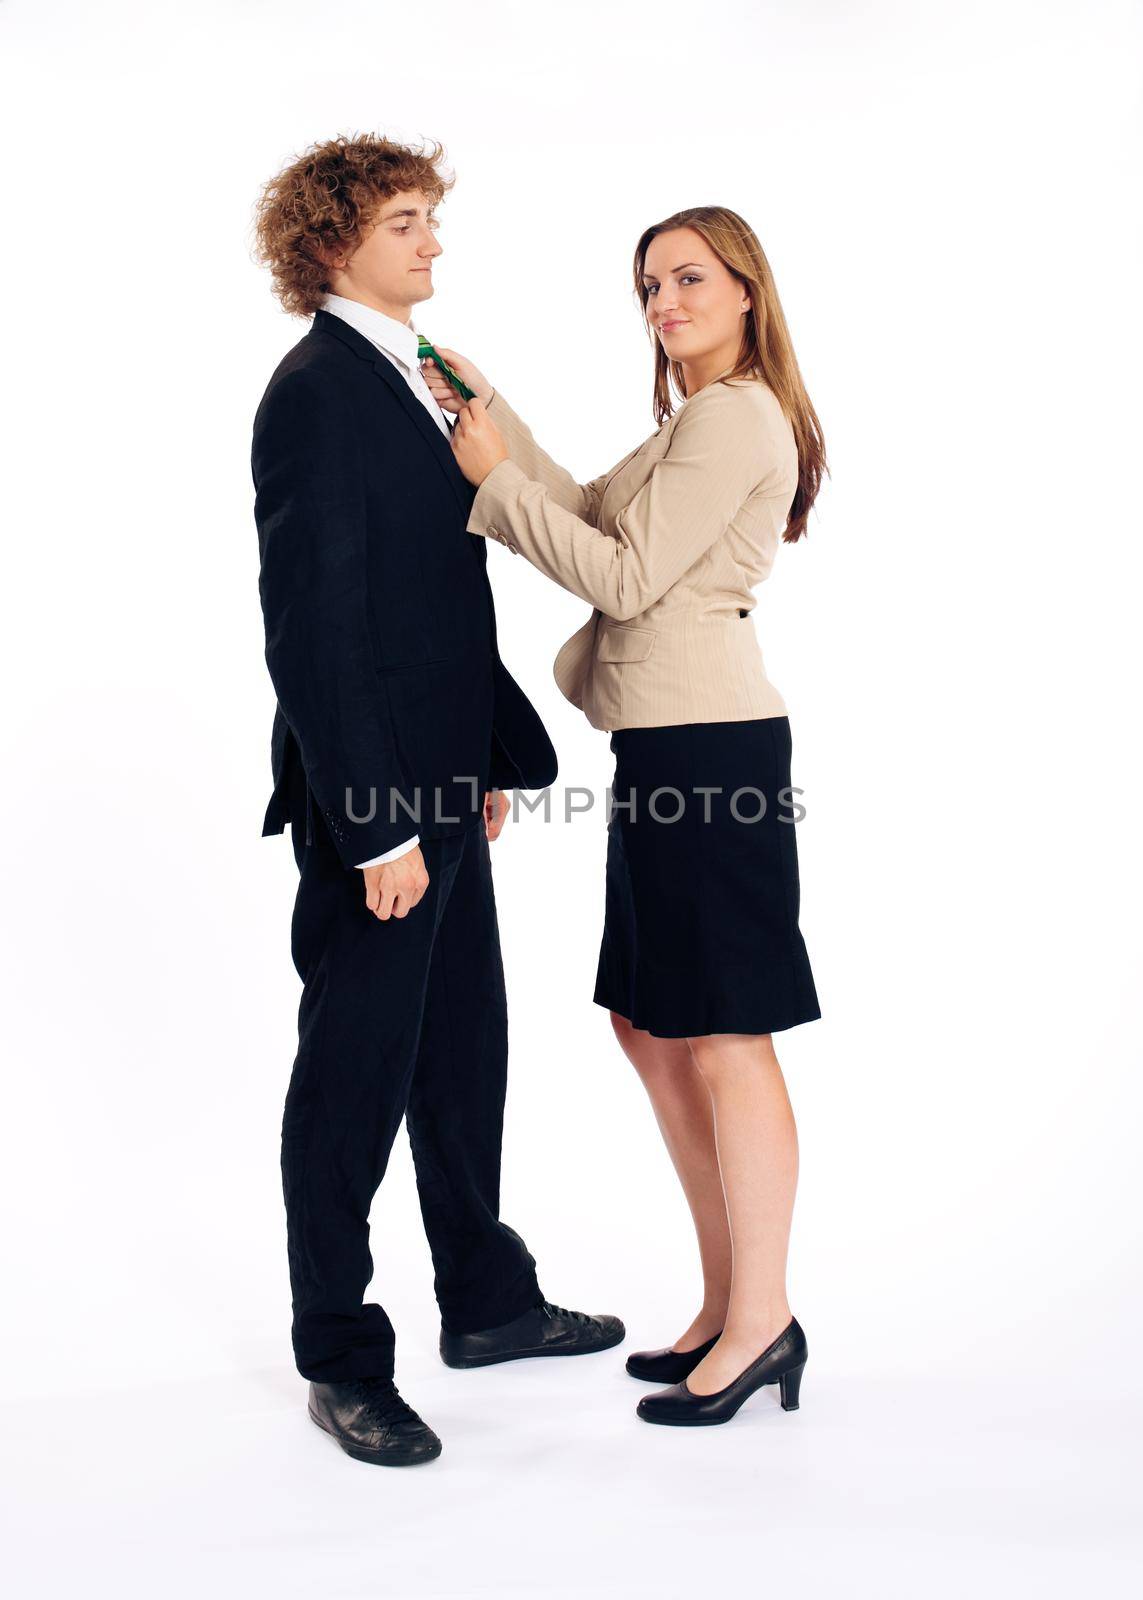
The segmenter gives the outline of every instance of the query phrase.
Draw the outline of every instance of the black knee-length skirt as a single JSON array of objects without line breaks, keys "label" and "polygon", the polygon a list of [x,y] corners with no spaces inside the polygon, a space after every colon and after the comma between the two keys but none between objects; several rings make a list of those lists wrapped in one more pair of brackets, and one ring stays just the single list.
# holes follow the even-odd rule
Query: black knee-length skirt
[{"label": "black knee-length skirt", "polygon": [[604,926],[593,1000],[658,1037],[683,1037],[722,1033],[773,1033],[821,1016],[806,946],[799,927],[800,893],[795,819],[802,801],[791,792],[791,732],[788,716],[760,719],[617,730],[610,736],[616,764],[608,829]]}]

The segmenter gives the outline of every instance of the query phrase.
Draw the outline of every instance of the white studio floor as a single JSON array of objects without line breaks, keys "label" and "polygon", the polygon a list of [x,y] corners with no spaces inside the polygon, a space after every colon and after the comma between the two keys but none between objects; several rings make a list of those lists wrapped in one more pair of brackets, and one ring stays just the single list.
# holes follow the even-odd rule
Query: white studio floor
[{"label": "white studio floor", "polygon": [[624,1374],[624,1347],[588,1359],[528,1361],[465,1374],[442,1367],[426,1340],[398,1368],[402,1389],[445,1440],[442,1458],[420,1469],[382,1470],[351,1461],[305,1416],[305,1383],[285,1364],[221,1377],[25,1404],[5,1410],[8,1593],[21,1598],[48,1595],[393,1597],[650,1596],[783,1593],[893,1597],[1127,1595],[1139,1592],[1135,1417],[1076,1375],[1053,1385],[941,1373],[897,1380],[890,1371],[850,1373],[811,1353],[799,1413],[782,1414],[775,1389],[764,1390],[727,1426],[687,1432],[639,1423],[632,1409],[643,1388]]}]

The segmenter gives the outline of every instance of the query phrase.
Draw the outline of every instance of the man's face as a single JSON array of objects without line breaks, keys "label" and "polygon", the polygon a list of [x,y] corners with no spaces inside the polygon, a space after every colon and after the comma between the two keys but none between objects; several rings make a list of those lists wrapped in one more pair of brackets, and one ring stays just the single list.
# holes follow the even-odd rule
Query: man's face
[{"label": "man's face", "polygon": [[402,322],[408,323],[412,307],[434,295],[432,263],[443,251],[435,236],[439,225],[427,196],[416,190],[393,195],[380,205],[372,226],[364,230],[361,243],[349,258],[344,269],[334,271],[330,280],[334,292],[365,303]]}]

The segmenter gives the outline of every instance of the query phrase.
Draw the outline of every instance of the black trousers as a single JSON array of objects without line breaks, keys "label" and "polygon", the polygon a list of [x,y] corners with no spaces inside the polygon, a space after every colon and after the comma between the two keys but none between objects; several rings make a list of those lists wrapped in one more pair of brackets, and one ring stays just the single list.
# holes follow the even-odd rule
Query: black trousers
[{"label": "black trousers", "polygon": [[284,1109],[281,1150],[293,1316],[292,1339],[297,1369],[306,1378],[323,1381],[393,1374],[395,1331],[380,1303],[361,1303],[373,1272],[367,1217],[403,1116],[407,1124],[443,1328],[454,1333],[478,1331],[510,1321],[541,1299],[533,1259],[520,1236],[499,1219],[500,1162],[507,1061],[507,1009],[488,844],[482,819],[463,832],[420,843],[430,881],[423,899],[402,918],[377,919],[365,906],[362,873],[343,867],[315,804],[308,846],[304,802],[290,827],[300,876],[292,923],[292,957],[304,985],[299,1010],[299,1042]]}]

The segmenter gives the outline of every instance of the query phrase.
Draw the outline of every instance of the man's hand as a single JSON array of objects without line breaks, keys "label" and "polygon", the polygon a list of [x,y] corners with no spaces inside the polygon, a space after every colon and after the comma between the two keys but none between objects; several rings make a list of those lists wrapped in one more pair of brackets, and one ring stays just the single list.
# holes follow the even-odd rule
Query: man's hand
[{"label": "man's hand", "polygon": [[510,810],[510,803],[507,795],[501,790],[493,790],[486,793],[484,804],[484,818],[487,838],[490,842],[495,840],[499,835]]},{"label": "man's hand", "polygon": [[391,915],[404,919],[410,909],[418,904],[430,882],[419,845],[394,860],[362,869],[367,908],[381,920],[387,920]]},{"label": "man's hand", "polygon": [[[455,415],[459,413],[465,403],[432,359],[427,357],[420,365],[422,376],[441,409]],[[453,369],[461,380],[487,405],[494,393],[493,388],[475,365],[454,351],[440,345],[436,345],[437,352]]]},{"label": "man's hand", "polygon": [[490,418],[481,399],[477,396],[462,406],[451,436],[451,444],[456,461],[466,479],[478,488],[487,475],[502,461],[509,459],[509,452],[505,441],[494,421]]}]

